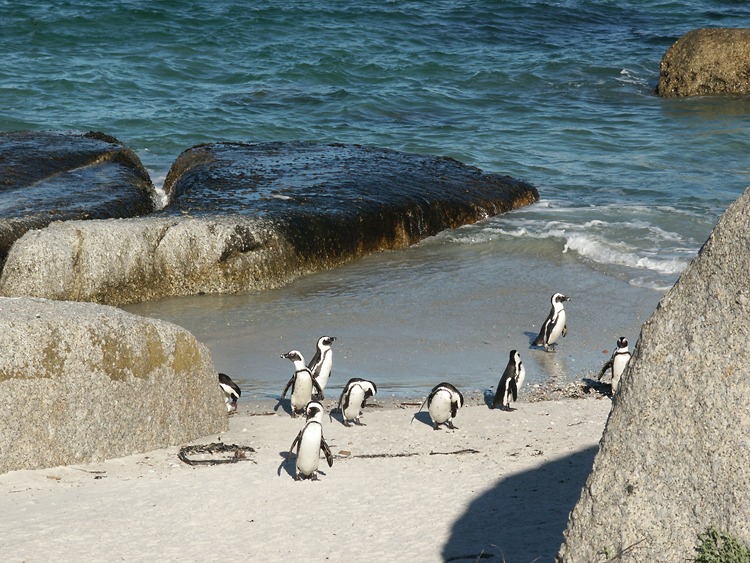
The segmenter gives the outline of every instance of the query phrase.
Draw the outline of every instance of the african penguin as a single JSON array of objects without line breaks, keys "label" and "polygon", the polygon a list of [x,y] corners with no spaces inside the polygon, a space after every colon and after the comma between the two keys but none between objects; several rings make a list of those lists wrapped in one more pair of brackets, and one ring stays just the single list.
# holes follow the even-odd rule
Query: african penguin
[{"label": "african penguin", "polygon": [[426,401],[428,407],[428,411],[432,420],[434,430],[438,430],[438,426],[444,423],[451,429],[458,429],[453,424],[452,419],[456,416],[458,409],[462,407],[464,403],[464,397],[456,387],[449,383],[444,382],[435,386],[431,391],[426,400],[422,404],[418,412],[420,413]]},{"label": "african penguin", "polygon": [[525,377],[525,368],[517,351],[513,349],[509,355],[509,360],[507,365],[498,385],[493,403],[493,408],[501,408],[507,410],[511,410],[510,404],[512,399],[515,403],[517,396]]},{"label": "african penguin", "polygon": [[360,410],[364,405],[367,398],[374,396],[377,392],[377,387],[373,382],[359,378],[351,378],[347,383],[342,392],[339,402],[339,407],[341,411],[343,422],[345,426],[350,426],[349,420],[353,420],[358,425],[363,425],[360,420]]},{"label": "african penguin", "polygon": [[292,417],[304,412],[307,404],[311,401],[313,390],[317,392],[320,398],[323,399],[323,391],[317,382],[312,376],[311,371],[305,366],[302,354],[298,350],[293,350],[280,356],[289,359],[294,363],[295,371],[292,377],[284,388],[281,398],[284,399],[288,390],[291,388],[291,394],[290,398],[292,411]]},{"label": "african penguin", "polygon": [[294,440],[286,457],[287,461],[296,445],[296,480],[305,479],[317,480],[317,476],[321,450],[323,452],[329,467],[333,465],[333,456],[323,436],[322,426],[323,410],[322,404],[316,401],[312,401],[307,404],[305,411],[307,420],[305,425]]},{"label": "african penguin", "polygon": [[611,370],[611,377],[612,395],[616,394],[619,388],[621,377],[631,358],[628,341],[625,337],[620,337],[617,342],[617,347],[608,362],[602,368],[598,376],[599,382],[607,370]]},{"label": "african penguin", "polygon": [[331,346],[336,337],[326,336],[321,336],[317,341],[315,354],[308,366],[313,376],[318,382],[321,389],[325,389],[327,383],[332,371],[333,359],[333,352]]},{"label": "african penguin", "polygon": [[542,326],[539,334],[532,344],[535,346],[543,346],[546,352],[555,351],[554,345],[561,336],[565,337],[567,333],[566,318],[566,313],[562,303],[571,299],[559,292],[552,294],[551,301],[552,308],[547,318],[544,322]]},{"label": "african penguin", "polygon": [[241,394],[241,390],[237,384],[227,375],[223,373],[219,373],[218,376],[219,384],[225,396],[225,401],[228,412],[232,413],[237,410],[237,402]]}]

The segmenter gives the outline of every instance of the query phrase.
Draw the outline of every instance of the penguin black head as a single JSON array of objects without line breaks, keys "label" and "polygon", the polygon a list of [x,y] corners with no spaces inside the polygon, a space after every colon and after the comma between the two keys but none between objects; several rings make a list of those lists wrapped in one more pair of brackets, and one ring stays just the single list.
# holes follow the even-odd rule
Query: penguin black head
[{"label": "penguin black head", "polygon": [[566,301],[570,301],[570,298],[561,293],[557,292],[558,293],[553,294],[551,300],[552,304],[558,303],[562,303]]},{"label": "penguin black head", "polygon": [[617,347],[620,348],[627,348],[628,346],[628,340],[624,337],[620,337],[617,342]]},{"label": "penguin black head", "polygon": [[325,346],[330,346],[336,339],[336,337],[328,336],[323,336],[319,338],[318,343],[318,347]]},{"label": "penguin black head", "polygon": [[307,420],[313,419],[320,414],[321,418],[323,413],[323,408],[322,404],[316,401],[312,401],[307,404],[305,411]]},{"label": "penguin black head", "polygon": [[280,356],[284,358],[288,359],[292,361],[302,361],[304,362],[302,354],[298,351],[296,350],[292,350]]}]

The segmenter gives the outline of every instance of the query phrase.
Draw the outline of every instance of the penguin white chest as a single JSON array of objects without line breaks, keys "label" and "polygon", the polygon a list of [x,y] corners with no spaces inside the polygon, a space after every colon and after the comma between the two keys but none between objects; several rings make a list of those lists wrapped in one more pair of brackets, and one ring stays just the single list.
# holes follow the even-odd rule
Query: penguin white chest
[{"label": "penguin white chest", "polygon": [[561,309],[557,314],[555,319],[553,320],[554,324],[553,328],[549,336],[547,344],[552,344],[556,342],[561,336],[563,332],[566,322],[566,313],[564,309]]},{"label": "penguin white chest", "polygon": [[428,407],[428,411],[434,423],[441,424],[447,421],[451,418],[452,397],[448,391],[438,391],[433,397]]},{"label": "penguin white chest", "polygon": [[349,396],[349,401],[347,407],[344,409],[343,414],[345,420],[351,420],[359,417],[360,409],[365,397],[365,391],[361,386],[355,385],[351,390]]},{"label": "penguin white chest", "polygon": [[328,351],[324,355],[320,369],[319,374],[316,378],[321,388],[324,389],[331,374],[332,370],[333,358],[333,354]]},{"label": "penguin white chest", "polygon": [[305,476],[309,476],[317,471],[319,464],[322,435],[322,427],[319,423],[311,422],[305,428],[299,446],[296,463],[296,466],[299,473]]},{"label": "penguin white chest", "polygon": [[630,359],[630,354],[617,354],[612,363],[612,380],[611,382],[613,394],[618,391],[621,377]]},{"label": "penguin white chest", "polygon": [[312,391],[313,387],[311,375],[306,371],[301,371],[297,373],[291,396],[291,404],[293,409],[297,411],[304,409],[312,397]]}]

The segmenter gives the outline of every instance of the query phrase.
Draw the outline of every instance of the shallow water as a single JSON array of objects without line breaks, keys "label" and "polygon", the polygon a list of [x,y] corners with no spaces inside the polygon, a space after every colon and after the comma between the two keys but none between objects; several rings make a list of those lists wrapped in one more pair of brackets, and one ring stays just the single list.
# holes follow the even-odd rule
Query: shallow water
[{"label": "shallow water", "polygon": [[[334,367],[329,398],[336,398],[349,377],[363,377],[377,382],[381,396],[422,396],[434,385],[447,379],[464,390],[487,389],[497,384],[512,349],[518,350],[526,366],[529,385],[553,380],[568,381],[590,375],[606,362],[618,336],[625,335],[634,345],[642,324],[653,311],[662,292],[636,287],[582,266],[569,255],[559,255],[554,261],[505,250],[502,246],[489,242],[458,248],[437,237],[410,249],[379,254],[335,270],[309,276],[285,288],[252,295],[186,297],[128,306],[127,311],[158,317],[186,327],[208,346],[218,370],[224,371],[239,381],[248,398],[277,398],[292,373],[292,365],[279,354],[297,348],[309,361],[319,335],[337,336],[334,346]],[[558,289],[573,299],[567,304],[569,333],[554,354],[529,348],[550,308],[549,297]]]}]

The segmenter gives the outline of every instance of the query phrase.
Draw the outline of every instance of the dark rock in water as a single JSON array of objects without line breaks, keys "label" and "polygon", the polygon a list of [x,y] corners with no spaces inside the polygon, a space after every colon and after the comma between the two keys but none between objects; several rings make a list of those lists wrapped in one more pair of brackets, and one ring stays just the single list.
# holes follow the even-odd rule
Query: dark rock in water
[{"label": "dark rock in water", "polygon": [[449,158],[404,153],[391,150],[354,145],[295,142],[279,143],[221,143],[197,146],[184,152],[175,162],[163,186],[173,202],[160,214],[175,216],[189,215],[199,217],[227,213],[237,213],[272,220],[286,239],[307,259],[334,262],[385,249],[404,247],[443,230],[473,222],[538,201],[538,192],[534,187],[506,176],[488,174]]},{"label": "dark rock in water", "polygon": [[303,275],[339,265],[378,250],[406,246],[445,229],[455,227],[537,201],[536,188],[505,176],[487,174],[451,159],[406,154],[357,146],[274,143],[261,145],[223,144],[200,146],[186,151],[174,164],[164,186],[175,200],[168,208],[149,217],[116,221],[67,221],[25,234],[13,247],[0,277],[0,295],[45,297],[50,299],[89,301],[117,305],[178,295],[256,291],[282,286]]},{"label": "dark rock in water", "polygon": [[713,28],[692,30],[681,37],[665,53],[660,66],[660,75],[657,91],[660,96],[667,97],[693,96],[723,94],[750,94],[750,28]]},{"label": "dark rock in water", "polygon": [[572,512],[558,562],[669,562],[693,560],[699,535],[714,526],[750,545],[750,379],[747,367],[750,363],[750,288],[747,283],[750,260],[750,188],[722,216],[703,247],[643,327],[634,354],[623,377],[590,474],[576,506]]},{"label": "dark rock in water", "polygon": [[154,189],[148,174],[135,154],[116,139],[100,133],[25,132],[0,133],[0,265],[4,261],[13,242],[30,229],[41,228],[54,221],[77,219],[123,218],[154,212]]}]

